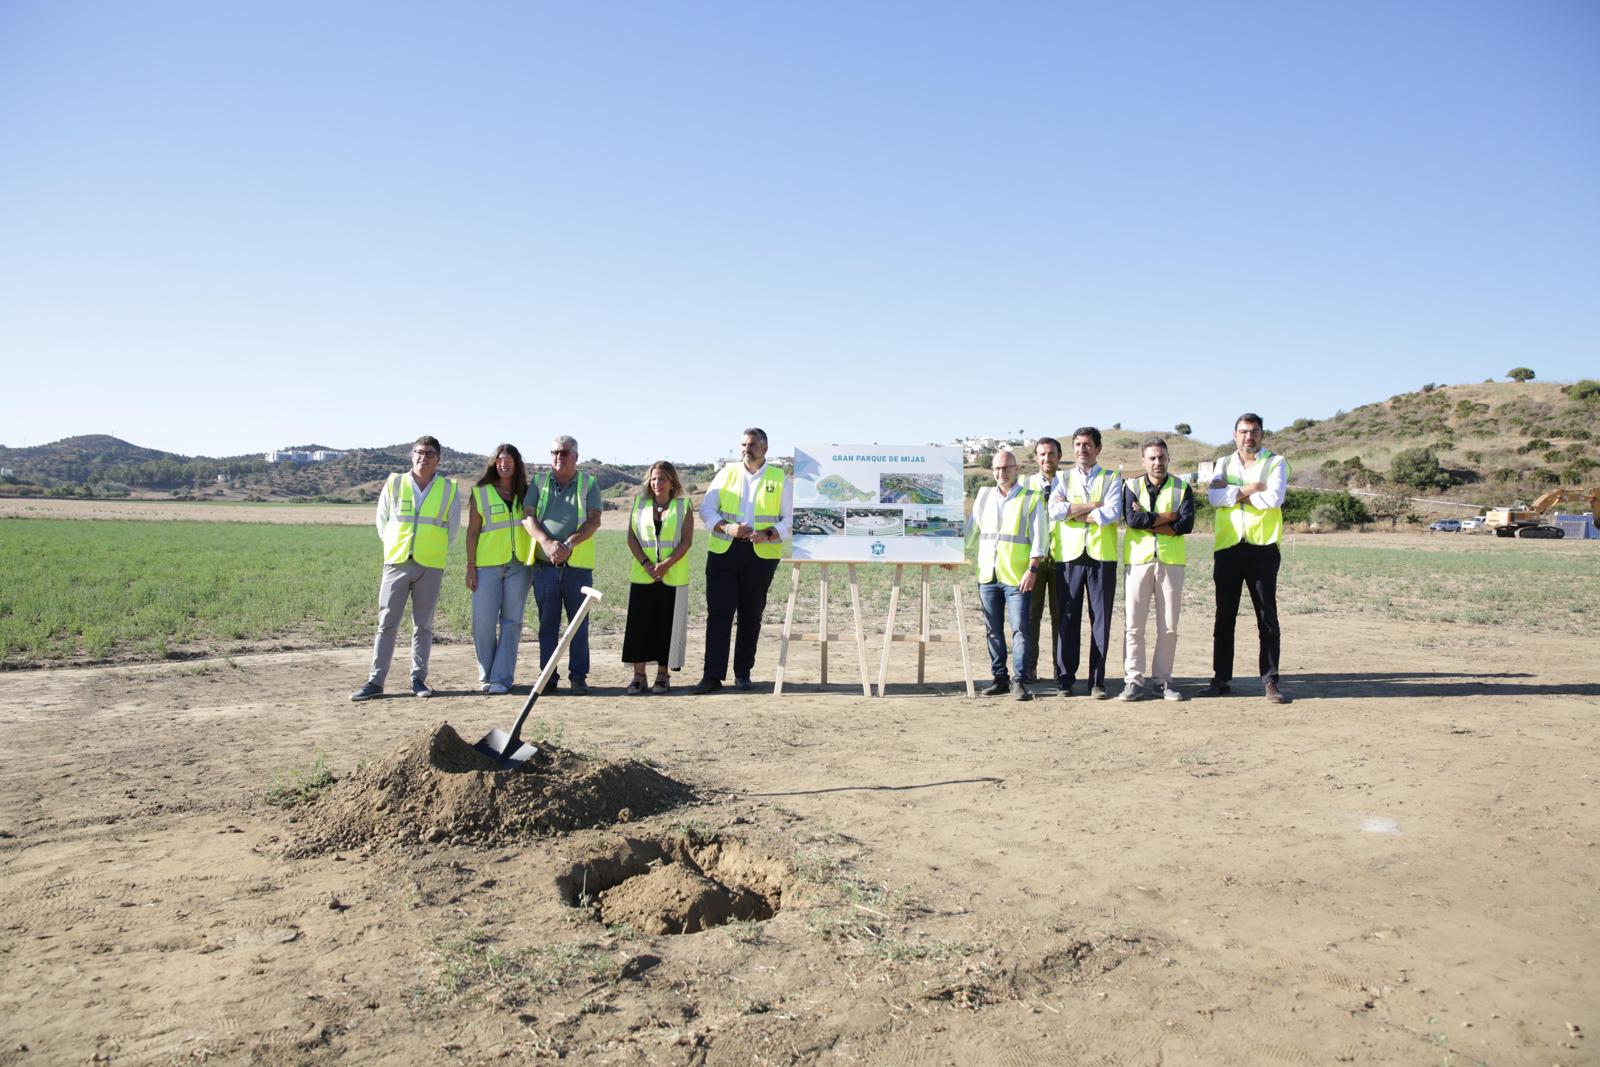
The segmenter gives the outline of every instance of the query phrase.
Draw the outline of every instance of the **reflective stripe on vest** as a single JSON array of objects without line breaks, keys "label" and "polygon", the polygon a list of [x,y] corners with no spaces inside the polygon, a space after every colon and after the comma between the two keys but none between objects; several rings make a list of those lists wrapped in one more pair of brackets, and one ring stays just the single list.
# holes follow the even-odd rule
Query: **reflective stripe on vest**
[{"label": "reflective stripe on vest", "polygon": [[[1216,509],[1214,546],[1217,551],[1229,548],[1243,541],[1255,545],[1278,544],[1282,528],[1282,508],[1260,509],[1245,499],[1234,505]],[[1227,484],[1238,486],[1251,482],[1266,483],[1272,463],[1281,463],[1286,481],[1289,474],[1289,466],[1285,458],[1264,448],[1251,468],[1242,468],[1238,462],[1237,453],[1231,454],[1222,462]]]},{"label": "reflective stripe on vest", "polygon": [[[786,476],[781,468],[768,464],[762,470],[760,483],[755,492],[752,526],[757,532],[772,527],[781,519],[782,493]],[[733,463],[724,467],[717,475],[707,493],[716,493],[718,517],[724,522],[736,524],[742,522],[741,496],[732,486],[740,468],[739,464]],[[726,552],[733,541],[729,535],[716,529],[714,523],[709,535],[708,551],[715,554]],[[754,553],[760,558],[777,559],[782,557],[783,542],[753,542]]]},{"label": "reflective stripe on vest", "polygon": [[[1117,557],[1117,524],[1092,524],[1080,519],[1056,523],[1058,538],[1053,546],[1053,556],[1060,561],[1072,561],[1082,555],[1086,548],[1091,559],[1102,561],[1115,561]],[[1070,504],[1089,503],[1091,498],[1089,491],[1090,485],[1097,481],[1102,504],[1107,497],[1113,473],[1102,467],[1093,478],[1086,482],[1079,474],[1075,466],[1066,473],[1067,499]]]},{"label": "reflective stripe on vest", "polygon": [[[567,567],[593,569],[595,565],[595,539],[591,537],[572,546],[571,554],[566,562]],[[578,528],[582,528],[587,516],[586,500],[592,477],[581,472],[576,475],[576,497],[578,517]],[[553,473],[547,471],[541,478],[539,495],[535,515],[542,522],[548,506],[553,477]]]},{"label": "reflective stripe on vest", "polygon": [[[1169,565],[1177,566],[1187,564],[1184,536],[1159,534],[1147,529],[1137,529],[1129,526],[1124,547],[1127,564],[1132,565],[1146,564],[1156,560]],[[1149,483],[1146,477],[1139,478],[1133,485],[1134,495],[1144,509],[1150,512],[1176,512],[1180,505],[1184,483],[1177,477],[1169,474],[1164,485],[1154,501],[1150,500]]]},{"label": "reflective stripe on vest", "polygon": [[[670,501],[663,513],[659,538],[654,525],[652,501],[648,494],[635,499],[631,520],[633,532],[647,559],[654,563],[660,563],[670,558],[680,544],[687,510],[687,498],[680,496]],[[670,586],[681,586],[687,584],[689,567],[686,555],[670,568],[661,581]],[[633,584],[651,584],[651,579],[637,559],[632,560],[630,580]]]},{"label": "reflective stripe on vest", "polygon": [[985,583],[996,580],[1008,585],[1017,586],[1028,571],[1032,556],[1032,528],[1037,507],[1042,506],[1043,498],[1038,492],[1024,489],[1010,498],[1002,500],[997,530],[979,532],[978,580]]},{"label": "reflective stripe on vest", "polygon": [[390,474],[385,490],[391,501],[390,517],[384,536],[385,564],[401,564],[413,558],[421,566],[439,569],[445,568],[448,549],[448,519],[456,491],[455,481],[442,476],[435,477],[420,505],[416,504],[414,482],[409,474]]},{"label": "reflective stripe on vest", "polygon": [[475,487],[474,494],[481,523],[476,549],[476,564],[482,566],[500,566],[511,561],[514,549],[518,562],[528,562],[532,539],[521,523],[523,510],[521,497],[515,498],[508,504],[494,486],[486,484]]}]

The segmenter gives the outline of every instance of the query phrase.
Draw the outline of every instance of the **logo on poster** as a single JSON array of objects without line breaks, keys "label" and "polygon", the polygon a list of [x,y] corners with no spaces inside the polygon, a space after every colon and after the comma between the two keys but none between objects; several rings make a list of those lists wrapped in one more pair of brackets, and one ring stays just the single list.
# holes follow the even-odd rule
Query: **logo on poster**
[{"label": "logo on poster", "polygon": [[874,557],[880,557],[885,555],[887,547],[885,543],[876,539],[871,546],[871,551]]}]

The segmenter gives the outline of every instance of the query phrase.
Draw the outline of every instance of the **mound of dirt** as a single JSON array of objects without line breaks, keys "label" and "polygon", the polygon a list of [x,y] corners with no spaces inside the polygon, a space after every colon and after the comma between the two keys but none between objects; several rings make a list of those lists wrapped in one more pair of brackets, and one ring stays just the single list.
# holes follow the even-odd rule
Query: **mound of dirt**
[{"label": "mound of dirt", "polygon": [[434,730],[415,735],[329,789],[300,815],[290,857],[371,846],[403,846],[419,842],[457,841],[495,846],[521,837],[563,833],[652,815],[694,800],[691,788],[639,762],[593,762],[556,747],[540,744],[538,756],[515,771],[501,771],[445,723]]}]

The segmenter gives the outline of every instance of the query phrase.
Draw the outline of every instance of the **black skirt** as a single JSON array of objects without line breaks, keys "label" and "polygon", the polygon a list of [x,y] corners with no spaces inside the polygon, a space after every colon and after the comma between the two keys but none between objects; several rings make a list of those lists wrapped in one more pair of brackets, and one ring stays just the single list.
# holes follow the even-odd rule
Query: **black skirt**
[{"label": "black skirt", "polygon": [[621,660],[626,663],[667,663],[670,651],[677,588],[663,583],[631,584]]}]

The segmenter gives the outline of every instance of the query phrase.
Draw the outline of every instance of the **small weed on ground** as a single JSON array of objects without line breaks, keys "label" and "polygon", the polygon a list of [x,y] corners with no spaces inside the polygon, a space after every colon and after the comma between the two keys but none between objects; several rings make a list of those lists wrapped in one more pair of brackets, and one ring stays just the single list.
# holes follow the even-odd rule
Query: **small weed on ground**
[{"label": "small weed on ground", "polygon": [[284,771],[275,771],[272,783],[264,795],[265,801],[277,807],[292,808],[312,802],[336,781],[327,763],[327,753],[318,750],[310,766],[296,765]]}]

